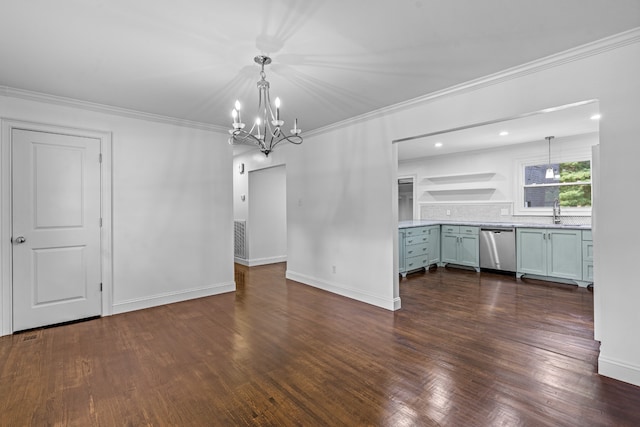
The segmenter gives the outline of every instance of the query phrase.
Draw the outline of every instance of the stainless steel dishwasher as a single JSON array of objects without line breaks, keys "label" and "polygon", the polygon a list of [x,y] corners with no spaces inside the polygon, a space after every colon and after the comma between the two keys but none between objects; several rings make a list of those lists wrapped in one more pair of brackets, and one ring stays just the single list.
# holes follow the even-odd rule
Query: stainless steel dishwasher
[{"label": "stainless steel dishwasher", "polygon": [[512,227],[482,227],[480,233],[480,267],[488,269],[512,272],[516,272],[516,246],[515,229]]}]

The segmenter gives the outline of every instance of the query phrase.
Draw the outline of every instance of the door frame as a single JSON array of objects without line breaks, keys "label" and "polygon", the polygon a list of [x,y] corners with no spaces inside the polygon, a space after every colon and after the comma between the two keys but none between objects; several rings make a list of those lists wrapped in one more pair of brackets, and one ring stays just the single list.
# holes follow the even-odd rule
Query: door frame
[{"label": "door frame", "polygon": [[100,140],[102,158],[100,183],[101,191],[101,212],[102,224],[100,240],[100,244],[102,295],[102,316],[112,315],[113,287],[112,226],[112,132],[63,126],[19,120],[0,118],[0,255],[0,336],[13,334],[13,298],[12,245],[11,241],[12,233],[12,156],[11,147],[13,130],[18,129],[92,138]]}]

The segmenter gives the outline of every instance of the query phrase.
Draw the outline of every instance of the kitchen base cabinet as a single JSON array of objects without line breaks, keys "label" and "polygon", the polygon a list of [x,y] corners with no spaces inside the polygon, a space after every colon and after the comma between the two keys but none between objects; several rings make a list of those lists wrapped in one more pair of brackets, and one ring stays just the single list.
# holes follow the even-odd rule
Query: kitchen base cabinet
[{"label": "kitchen base cabinet", "polygon": [[440,238],[440,225],[428,226],[404,228],[399,230],[399,272],[404,278],[409,272],[421,269],[427,269],[430,265],[435,264],[439,261],[440,255],[439,236]]},{"label": "kitchen base cabinet", "polygon": [[449,264],[465,266],[474,268],[478,272],[480,271],[479,266],[479,227],[443,225],[441,228],[441,240],[440,263],[443,266]]},{"label": "kitchen base cabinet", "polygon": [[582,255],[583,263],[582,278],[583,282],[588,284],[593,283],[593,248],[592,233],[591,231],[583,230],[582,233]]},{"label": "kitchen base cabinet", "polygon": [[520,278],[525,275],[545,279],[561,279],[583,285],[582,230],[562,229],[518,228],[516,232],[517,244],[517,268],[516,277]]}]

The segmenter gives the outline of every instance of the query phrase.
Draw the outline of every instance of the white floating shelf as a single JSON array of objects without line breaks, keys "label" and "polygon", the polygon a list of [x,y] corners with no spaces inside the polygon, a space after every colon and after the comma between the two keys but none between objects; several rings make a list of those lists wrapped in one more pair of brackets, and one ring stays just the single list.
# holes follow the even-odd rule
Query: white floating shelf
[{"label": "white floating shelf", "polygon": [[425,193],[472,193],[491,192],[497,189],[494,187],[467,185],[462,186],[458,185],[440,185],[435,188],[425,190]]},{"label": "white floating shelf", "polygon": [[427,183],[430,182],[435,183],[439,182],[454,181],[460,182],[467,181],[488,181],[497,173],[493,172],[473,172],[475,173],[452,174],[446,175],[432,176],[428,176],[423,178],[423,182]]}]

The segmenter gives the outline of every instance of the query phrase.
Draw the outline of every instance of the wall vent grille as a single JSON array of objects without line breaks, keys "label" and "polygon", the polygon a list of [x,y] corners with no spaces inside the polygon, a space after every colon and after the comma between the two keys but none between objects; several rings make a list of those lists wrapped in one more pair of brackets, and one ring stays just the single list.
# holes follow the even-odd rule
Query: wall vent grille
[{"label": "wall vent grille", "polygon": [[234,256],[242,259],[246,259],[246,220],[234,220]]}]

